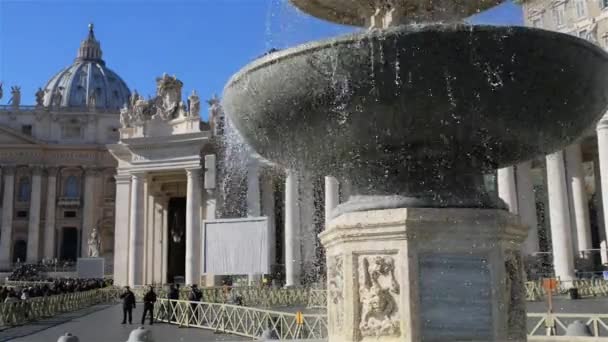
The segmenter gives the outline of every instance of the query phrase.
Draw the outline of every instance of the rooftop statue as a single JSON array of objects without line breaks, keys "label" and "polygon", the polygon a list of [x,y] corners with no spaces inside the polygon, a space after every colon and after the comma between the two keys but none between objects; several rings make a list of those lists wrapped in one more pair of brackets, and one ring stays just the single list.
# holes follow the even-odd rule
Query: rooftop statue
[{"label": "rooftop statue", "polygon": [[44,105],[43,104],[45,92],[42,88],[39,87],[35,94],[36,102],[36,106],[40,107]]},{"label": "rooftop statue", "polygon": [[200,116],[200,98],[196,92],[197,91],[193,90],[191,95],[188,97],[188,101],[189,115],[192,117],[196,117]]},{"label": "rooftop statue", "polygon": [[3,84],[4,83],[0,82],[0,99],[2,99],[3,95]]},{"label": "rooftop statue", "polygon": [[11,87],[11,93],[12,97],[10,98],[8,103],[11,104],[12,104],[12,106],[16,108],[19,107],[21,100],[21,90],[20,86],[15,86]]}]

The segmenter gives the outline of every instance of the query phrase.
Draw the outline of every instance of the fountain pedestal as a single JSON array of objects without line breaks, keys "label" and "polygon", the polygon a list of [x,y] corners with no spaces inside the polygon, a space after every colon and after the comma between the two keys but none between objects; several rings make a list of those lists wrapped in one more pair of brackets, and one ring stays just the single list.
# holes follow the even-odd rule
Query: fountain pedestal
[{"label": "fountain pedestal", "polygon": [[525,296],[520,248],[527,234],[527,229],[519,224],[515,216],[503,210],[487,209],[461,209],[403,208],[346,213],[332,220],[328,229],[319,236],[327,251],[328,283],[328,329],[330,342],[363,341],[526,341]]}]

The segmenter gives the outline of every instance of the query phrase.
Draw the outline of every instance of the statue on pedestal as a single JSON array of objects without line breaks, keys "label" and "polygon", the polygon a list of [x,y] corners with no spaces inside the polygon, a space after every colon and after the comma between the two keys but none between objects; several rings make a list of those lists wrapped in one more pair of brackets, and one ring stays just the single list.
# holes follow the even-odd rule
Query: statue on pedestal
[{"label": "statue on pedestal", "polygon": [[200,115],[200,98],[197,93],[193,90],[191,95],[188,98],[188,104],[190,117],[199,117]]},{"label": "statue on pedestal", "polygon": [[100,257],[101,242],[99,238],[97,228],[93,228],[93,229],[90,234],[90,236],[88,242],[89,251],[88,254],[89,257]]}]

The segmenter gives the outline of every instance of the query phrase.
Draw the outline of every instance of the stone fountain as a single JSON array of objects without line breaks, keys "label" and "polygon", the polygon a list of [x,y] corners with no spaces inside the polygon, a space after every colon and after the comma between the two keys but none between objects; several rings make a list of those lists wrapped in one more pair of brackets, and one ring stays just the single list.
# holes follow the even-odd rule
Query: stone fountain
[{"label": "stone fountain", "polygon": [[503,202],[485,190],[482,174],[503,166],[511,165],[562,149],[585,133],[606,112],[608,93],[604,78],[608,71],[608,55],[600,48],[574,36],[524,27],[471,26],[458,23],[416,24],[422,22],[457,21],[500,1],[490,0],[290,0],[296,7],[317,17],[339,23],[370,27],[368,31],[275,52],[256,60],[231,78],[224,91],[223,107],[247,143],[262,156],[289,169],[347,179],[352,185],[352,196],[335,210],[334,218],[320,237],[327,250],[329,341],[522,341],[526,339],[523,279],[520,248],[528,232],[516,217],[505,211]]}]

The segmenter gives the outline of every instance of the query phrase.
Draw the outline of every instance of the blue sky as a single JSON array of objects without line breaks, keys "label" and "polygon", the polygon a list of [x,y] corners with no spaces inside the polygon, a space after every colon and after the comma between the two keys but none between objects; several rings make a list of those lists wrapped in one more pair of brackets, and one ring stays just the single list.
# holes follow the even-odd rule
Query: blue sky
[{"label": "blue sky", "polygon": [[[284,0],[0,0],[0,81],[4,82],[5,96],[0,103],[6,104],[10,96],[7,91],[13,84],[22,86],[22,104],[33,104],[36,89],[43,86],[58,71],[72,62],[76,55],[80,42],[86,36],[88,22],[94,22],[96,38],[101,42],[104,59],[109,67],[120,75],[132,90],[136,89],[142,95],[153,95],[155,90],[155,78],[165,72],[175,75],[184,82],[184,94],[189,94],[193,88],[204,98],[210,98],[214,93],[221,94],[224,85],[230,76],[247,63],[271,48],[283,48],[304,42],[351,32],[356,29],[324,22],[298,12]],[[505,25],[522,23],[521,8],[509,2],[474,17],[474,23]]]}]

